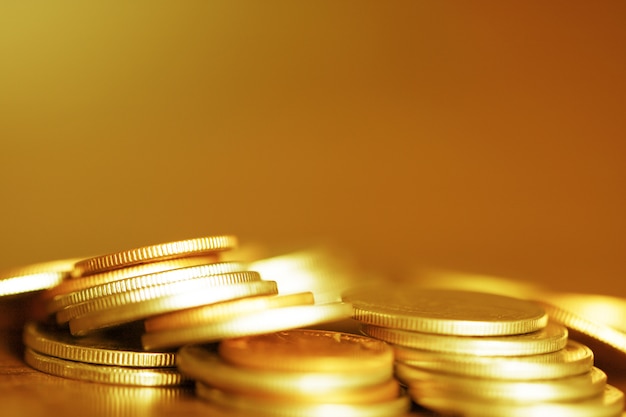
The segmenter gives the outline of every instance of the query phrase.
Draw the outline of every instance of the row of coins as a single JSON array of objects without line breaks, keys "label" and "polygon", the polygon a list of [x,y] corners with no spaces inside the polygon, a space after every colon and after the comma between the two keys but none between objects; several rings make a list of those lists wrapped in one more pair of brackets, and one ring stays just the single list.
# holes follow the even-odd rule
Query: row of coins
[{"label": "row of coins", "polygon": [[550,321],[544,308],[538,303],[496,294],[405,286],[395,289],[380,285],[360,288],[344,293],[344,299],[353,303],[356,317],[361,323],[363,333],[393,345],[396,361],[396,375],[408,389],[414,401],[424,407],[438,412],[469,416],[538,416],[553,415],[620,416],[624,403],[624,393],[607,383],[607,375],[593,364],[593,352],[586,346],[568,339],[568,329],[561,323]]}]

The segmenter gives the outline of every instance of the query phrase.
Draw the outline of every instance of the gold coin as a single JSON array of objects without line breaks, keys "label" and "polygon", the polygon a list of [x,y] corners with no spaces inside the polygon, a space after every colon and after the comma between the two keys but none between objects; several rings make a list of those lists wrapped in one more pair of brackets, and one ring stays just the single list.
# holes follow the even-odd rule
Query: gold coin
[{"label": "gold coin", "polygon": [[401,395],[389,401],[367,404],[337,404],[333,403],[311,404],[297,402],[279,401],[247,397],[212,388],[202,383],[196,383],[196,394],[201,398],[227,409],[240,411],[256,415],[269,415],[279,417],[327,417],[331,416],[352,417],[391,417],[402,416],[410,409],[410,399],[405,395]]},{"label": "gold coin", "polygon": [[447,396],[464,396],[481,399],[487,401],[514,402],[542,402],[573,401],[585,399],[601,394],[606,384],[607,378],[606,374],[598,368],[594,367],[588,372],[584,374],[549,380],[514,381],[506,380],[496,380],[480,378],[472,378],[454,375],[424,371],[401,363],[396,363],[396,375],[398,379],[409,387],[412,396],[418,398],[422,395],[422,391],[427,392],[439,391]]},{"label": "gold coin", "polygon": [[47,289],[58,285],[64,278],[68,277],[73,268],[77,259],[65,259],[33,264],[21,267],[13,268],[0,272],[0,297],[26,293]]},{"label": "gold coin", "polygon": [[594,321],[581,316],[578,313],[554,304],[550,301],[541,300],[540,302],[549,315],[552,320],[561,324],[572,330],[590,338],[622,353],[626,353],[626,333],[597,321]]},{"label": "gold coin", "polygon": [[233,249],[237,244],[237,239],[233,236],[226,235],[222,236],[211,236],[177,241],[141,247],[86,259],[80,261],[75,264],[75,271],[76,275],[83,276],[114,269],[155,261],[197,255],[203,255]]},{"label": "gold coin", "polygon": [[27,347],[24,354],[25,362],[35,369],[45,373],[66,378],[86,381],[119,385],[142,386],[176,386],[186,382],[183,376],[174,368],[142,368],[98,365],[61,359],[38,353]]},{"label": "gold coin", "polygon": [[613,328],[626,333],[626,299],[613,296],[594,294],[570,293],[551,293],[543,298],[551,304],[571,312],[575,312],[579,316],[593,322]]},{"label": "gold coin", "polygon": [[518,335],[504,336],[451,336],[413,332],[368,325],[362,325],[363,334],[394,344],[411,348],[439,352],[484,356],[518,356],[542,354],[558,351],[566,346],[568,339],[568,332],[565,327],[557,323],[550,323],[545,328],[535,332]]},{"label": "gold coin", "polygon": [[401,285],[396,286],[379,284],[359,287],[344,292],[342,298],[354,305],[353,318],[361,322],[382,327],[388,327],[427,333],[431,333],[462,336],[497,336],[527,333],[539,330],[547,325],[548,318],[543,308],[532,302],[507,296],[496,294],[446,289],[428,288],[412,285]]},{"label": "gold coin", "polygon": [[249,271],[241,271],[239,263],[226,263],[215,263],[185,267],[163,271],[155,273],[131,277],[90,287],[64,295],[58,296],[48,303],[48,312],[53,313],[69,306],[86,302],[99,298],[152,286],[166,284],[191,279],[217,275],[224,277],[227,275],[231,277],[247,275],[253,275],[257,281],[261,279],[259,272]]},{"label": "gold coin", "polygon": [[393,351],[390,346],[383,342],[375,339],[346,333],[318,330],[296,329],[260,335],[235,338],[223,340],[220,344],[219,351],[220,356],[234,365],[260,369],[280,371],[300,371],[321,372],[330,371],[339,372],[343,371],[348,372],[359,370],[372,370],[393,367]]},{"label": "gold coin", "polygon": [[[169,270],[199,265],[215,263],[216,261],[214,256],[194,256],[190,257],[153,262],[126,267],[82,277],[66,277],[71,279],[65,279],[58,285],[48,289],[42,293],[41,299],[46,303],[58,296],[67,294],[87,288],[124,279],[138,276],[156,273]],[[245,263],[236,263],[241,267],[237,270],[244,270],[248,269]]]},{"label": "gold coin", "polygon": [[229,301],[182,310],[146,319],[144,323],[146,332],[152,332],[169,330],[226,320],[233,318],[240,315],[253,313],[267,309],[299,305],[314,304],[313,294],[309,292],[298,293],[285,295],[269,295],[252,297]]},{"label": "gold coin", "polygon": [[269,333],[302,327],[320,323],[342,320],[349,316],[352,310],[350,305],[346,303],[331,303],[327,304],[294,306],[270,309],[237,317],[226,321],[167,331],[147,333],[142,335],[142,344],[146,350],[176,347],[188,344],[216,342],[223,339]]},{"label": "gold coin", "polygon": [[621,417],[624,404],[624,393],[612,385],[607,384],[601,395],[584,400],[567,402],[540,402],[516,403],[488,402],[460,396],[448,396],[431,393],[420,392],[420,396],[414,395],[414,399],[422,406],[445,414],[463,415],[469,417],[547,417]]},{"label": "gold coin", "polygon": [[39,353],[58,358],[81,362],[109,365],[139,367],[176,367],[174,352],[146,352],[142,350],[138,337],[134,339],[126,332],[118,332],[114,334],[104,334],[90,335],[83,338],[74,338],[67,329],[61,329],[41,323],[30,322],[25,325],[23,336],[23,341],[26,346]]},{"label": "gold coin", "polygon": [[447,373],[472,377],[478,377],[495,379],[522,380],[554,379],[586,373],[591,370],[594,360],[593,352],[588,347],[570,339],[564,348],[554,352],[543,354],[520,356],[487,356],[465,355],[418,350],[395,345],[393,347],[396,360],[410,366],[430,371]]},{"label": "gold coin", "polygon": [[[178,287],[174,289],[151,291],[156,288],[166,286],[148,287],[146,292],[138,294],[143,297],[135,302],[123,304],[104,309],[97,309],[89,313],[71,319],[69,323],[71,333],[76,336],[87,334],[92,331],[99,329],[139,320],[152,316],[178,310],[240,298],[261,295],[274,294],[278,292],[276,283],[272,281],[255,281],[237,284],[208,287],[205,282],[201,285],[189,280],[177,283]],[[145,347],[145,343],[142,343],[146,350],[153,350]]]},{"label": "gold coin", "polygon": [[72,304],[57,312],[56,318],[58,324],[63,324],[74,318],[90,313],[150,299],[161,297],[184,291],[195,289],[200,290],[204,288],[209,288],[240,283],[260,281],[262,277],[255,271],[243,271],[235,273],[212,275],[198,275],[193,278],[184,273],[179,273],[176,269],[169,278],[188,278],[177,281],[172,281],[167,283],[107,294],[101,291],[111,290],[115,291],[115,285],[111,286],[106,285],[95,287],[96,291],[87,291],[95,298],[76,304]]},{"label": "gold coin", "polygon": [[263,395],[278,395],[303,397],[331,395],[335,392],[341,392],[360,389],[383,384],[393,378],[393,367],[388,367],[370,371],[336,372],[320,372],[276,371],[252,369],[229,364],[219,357],[219,355],[200,345],[186,345],[179,350],[177,358],[177,365],[180,372],[194,380],[201,381],[210,385],[231,391],[246,392],[256,392]]}]

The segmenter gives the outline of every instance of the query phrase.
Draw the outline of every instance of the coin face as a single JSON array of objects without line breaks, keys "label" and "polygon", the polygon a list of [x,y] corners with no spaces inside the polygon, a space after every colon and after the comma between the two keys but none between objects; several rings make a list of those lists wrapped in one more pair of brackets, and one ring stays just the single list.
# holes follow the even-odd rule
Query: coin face
[{"label": "coin face", "polygon": [[212,236],[183,240],[147,246],[126,250],[109,254],[85,259],[80,261],[75,264],[75,274],[79,276],[83,276],[124,267],[155,261],[198,255],[205,255],[211,253],[215,253],[235,248],[237,244],[237,238],[234,236],[225,235],[221,236]]},{"label": "coin face", "polygon": [[352,303],[354,308],[353,318],[361,322],[378,326],[429,333],[463,336],[486,336],[509,335],[533,332],[541,329],[547,325],[548,317],[543,308],[533,302],[502,295],[469,291],[421,287],[413,285],[386,285],[380,284],[355,288],[342,293],[343,300]]},{"label": "coin face", "polygon": [[234,364],[259,369],[270,369],[288,371],[324,371],[347,372],[359,370],[391,367],[393,362],[393,352],[390,346],[381,341],[366,337],[346,333],[317,330],[296,329],[273,333],[222,340],[219,349],[220,355],[226,360]]}]

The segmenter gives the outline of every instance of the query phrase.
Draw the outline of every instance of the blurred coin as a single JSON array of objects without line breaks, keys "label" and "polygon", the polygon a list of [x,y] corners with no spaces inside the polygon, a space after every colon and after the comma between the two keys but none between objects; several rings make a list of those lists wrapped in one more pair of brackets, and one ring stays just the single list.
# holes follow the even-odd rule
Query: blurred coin
[{"label": "blurred coin", "polygon": [[[242,393],[255,393],[268,396],[284,396],[304,399],[315,396],[322,397],[335,395],[340,396],[348,391],[380,385],[393,379],[393,367],[371,371],[335,372],[317,372],[281,371],[261,370],[241,367],[227,363],[215,353],[198,345],[186,345],[179,350],[177,361],[179,371],[190,378],[219,388]],[[383,393],[388,391],[383,387]]]},{"label": "blurred coin", "polygon": [[375,370],[382,368],[393,368],[393,351],[390,346],[383,342],[372,338],[345,333],[319,330],[294,329],[281,332],[227,339],[220,342],[219,353],[222,358],[235,365],[253,368],[279,371],[344,372]]},{"label": "blurred coin", "polygon": [[[233,273],[213,275],[200,274],[195,276],[175,269],[169,276],[171,281],[158,285],[154,285],[118,292],[114,284],[111,288],[107,283],[92,289],[83,290],[87,293],[75,293],[90,298],[86,301],[69,305],[56,313],[56,323],[63,324],[74,318],[100,310],[118,307],[150,299],[166,296],[185,291],[195,289],[211,288],[235,284],[261,281],[261,277],[256,272],[248,271]],[[99,296],[93,295],[97,293],[103,293]],[[196,267],[191,272],[197,272]],[[176,282],[176,278],[182,278]],[[113,292],[107,295],[107,291]]]},{"label": "blurred coin", "polygon": [[314,304],[313,294],[308,292],[283,295],[270,295],[258,296],[222,302],[173,312],[146,319],[144,323],[147,332],[152,332],[169,330],[195,326],[203,324],[227,320],[242,315],[262,311],[266,309],[300,305]]},{"label": "blurred coin", "polygon": [[81,338],[73,337],[67,329],[61,329],[54,326],[41,323],[30,322],[25,325],[23,339],[25,345],[35,351],[46,355],[74,361],[108,365],[140,367],[176,367],[174,352],[144,352],[139,342],[139,335],[135,338],[125,332],[91,335]]},{"label": "blurred coin", "polygon": [[351,305],[346,303],[330,303],[326,304],[293,306],[269,309],[255,313],[243,315],[224,321],[175,330],[146,333],[142,336],[142,344],[146,350],[166,348],[190,344],[215,342],[223,339],[269,333],[302,327],[320,323],[336,321],[344,319],[350,315],[352,310]]},{"label": "blurred coin", "polygon": [[463,377],[455,375],[424,371],[401,363],[396,363],[396,375],[400,381],[409,386],[412,397],[419,398],[423,392],[441,391],[442,395],[453,396],[462,396],[489,401],[516,403],[517,402],[539,402],[574,401],[589,398],[600,394],[606,385],[607,377],[605,373],[598,368],[594,367],[587,373],[558,379],[518,381]]},{"label": "blurred coin", "polygon": [[182,384],[186,381],[176,368],[144,368],[98,365],[61,359],[41,354],[27,347],[24,354],[25,363],[42,372],[61,377],[86,381],[119,385],[146,386],[174,386]]},{"label": "blurred coin", "polygon": [[20,267],[8,269],[0,272],[0,297],[20,294],[43,290],[56,286],[65,278],[69,276],[74,267],[75,262],[79,260],[73,258],[37,263]]},{"label": "blurred coin", "polygon": [[164,291],[161,287],[166,287],[166,285],[150,287],[132,292],[138,295],[135,302],[130,302],[114,305],[109,308],[105,307],[93,309],[89,312],[74,318],[69,321],[70,330],[73,335],[85,335],[92,331],[144,319],[152,316],[188,308],[240,298],[277,293],[276,283],[272,281],[256,281],[244,283],[209,287],[204,281],[196,282],[200,279],[196,279],[175,283],[177,288],[169,288]]},{"label": "blurred coin", "polygon": [[392,417],[404,415],[410,409],[410,400],[406,395],[402,395],[392,400],[366,404],[353,404],[331,403],[315,404],[301,403],[297,401],[280,401],[264,399],[252,398],[212,388],[202,383],[196,383],[196,392],[199,397],[229,409],[243,411],[257,415],[266,415],[282,417],[327,417],[331,416],[352,417]]},{"label": "blurred coin", "polygon": [[95,257],[85,259],[80,261],[75,264],[75,275],[83,276],[114,269],[150,262],[168,259],[199,255],[206,255],[210,253],[216,253],[231,249],[237,246],[237,238],[234,236],[224,235],[222,236],[210,236],[177,241],[141,247]]},{"label": "blurred coin", "polygon": [[353,318],[361,322],[382,327],[387,327],[420,332],[462,336],[493,336],[514,335],[536,331],[546,327],[548,318],[543,308],[533,302],[502,295],[469,291],[429,288],[413,285],[400,285],[394,286],[382,284],[371,285],[354,288],[343,293],[342,298],[354,306]]},{"label": "blurred coin", "polygon": [[583,317],[590,321],[611,327],[622,332],[626,332],[626,299],[614,296],[595,294],[571,293],[550,293],[542,297],[550,303],[568,311],[575,312],[578,316]]},{"label": "blurred coin", "polygon": [[594,361],[593,351],[586,346],[570,339],[564,348],[550,353],[521,356],[482,356],[435,352],[408,348],[397,345],[393,345],[396,360],[408,365],[425,370],[474,377],[511,380],[526,380],[553,379],[582,374],[590,371]]},{"label": "blurred coin", "polygon": [[131,277],[90,287],[64,295],[59,295],[48,303],[48,312],[53,313],[71,305],[83,303],[95,299],[156,285],[162,285],[184,280],[218,275],[222,278],[232,278],[231,282],[247,282],[261,279],[260,275],[253,271],[241,271],[239,263],[211,263],[168,270],[155,273]]},{"label": "blurred coin", "polygon": [[624,393],[613,386],[607,384],[600,395],[579,401],[561,402],[539,402],[517,403],[488,402],[461,396],[450,396],[433,393],[420,392],[419,396],[414,396],[422,406],[438,411],[446,415],[451,414],[472,417],[562,417],[621,417],[624,404]]},{"label": "blurred coin", "polygon": [[400,346],[437,352],[484,356],[518,356],[542,354],[558,351],[566,346],[568,339],[568,329],[557,323],[549,323],[546,327],[536,332],[506,336],[451,336],[414,332],[362,324],[362,330],[364,334]]}]

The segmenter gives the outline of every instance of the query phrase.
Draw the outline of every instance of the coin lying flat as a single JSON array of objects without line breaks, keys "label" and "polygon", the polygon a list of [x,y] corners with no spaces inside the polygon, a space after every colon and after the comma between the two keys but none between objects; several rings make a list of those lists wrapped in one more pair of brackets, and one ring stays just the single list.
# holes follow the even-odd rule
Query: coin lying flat
[{"label": "coin lying flat", "polygon": [[221,359],[218,355],[199,345],[187,345],[178,350],[177,365],[181,373],[192,379],[232,391],[261,394],[267,396],[280,395],[306,398],[313,396],[340,395],[349,391],[383,384],[393,378],[393,367],[373,371],[333,372],[300,372],[294,371],[286,372],[245,368],[230,364]]},{"label": "coin lying flat", "polygon": [[325,371],[342,372],[365,371],[393,367],[393,350],[384,342],[367,337],[338,332],[318,330],[295,329],[260,335],[226,339],[221,342],[219,348],[220,356],[234,365],[260,369],[270,369],[278,371],[302,371],[321,372]]},{"label": "coin lying flat", "polygon": [[461,336],[491,336],[512,335],[533,332],[541,329],[547,325],[548,317],[545,311],[537,304],[529,301],[497,294],[445,289],[429,288],[413,285],[400,285],[396,286],[380,284],[360,287],[345,291],[342,296],[343,300],[352,303],[354,307],[353,318],[361,322],[382,327],[387,327],[420,332]]},{"label": "coin lying flat", "polygon": [[538,402],[575,401],[593,397],[601,394],[607,382],[607,376],[603,371],[595,367],[585,374],[550,380],[511,381],[505,380],[495,380],[480,378],[470,378],[447,374],[424,371],[398,362],[396,366],[396,374],[399,380],[409,386],[413,398],[420,398],[422,392],[429,393],[437,391],[449,397],[462,396],[479,399],[486,401],[519,402],[523,403]]},{"label": "coin lying flat", "polygon": [[455,354],[413,349],[395,345],[393,347],[396,360],[410,366],[430,371],[447,373],[472,377],[512,380],[528,380],[553,379],[582,374],[590,371],[594,361],[593,351],[586,346],[570,339],[564,348],[551,353],[521,356],[484,356]]},{"label": "coin lying flat", "polygon": [[147,333],[142,336],[142,344],[146,350],[183,346],[187,344],[208,343],[230,338],[262,334],[308,326],[310,325],[341,320],[350,316],[352,309],[350,304],[337,302],[325,304],[294,306],[269,309],[253,314],[249,314],[224,321],[175,330]]},{"label": "coin lying flat", "polygon": [[37,352],[61,359],[65,359],[73,361],[107,365],[139,367],[175,367],[175,353],[169,352],[143,352],[137,336],[136,340],[123,332],[107,335],[103,334],[91,335],[81,338],[72,337],[68,330],[41,323],[30,322],[25,325],[23,336],[24,345]]},{"label": "coin lying flat", "polygon": [[115,305],[109,308],[95,309],[89,312],[71,319],[69,323],[71,333],[76,336],[85,335],[92,331],[121,324],[144,319],[148,317],[188,308],[240,298],[260,295],[277,294],[278,290],[275,281],[256,281],[236,284],[207,287],[206,282],[198,284],[199,278],[176,283],[176,287],[165,290],[159,287],[167,287],[167,284],[138,290],[138,301]]},{"label": "coin lying flat", "polygon": [[201,383],[196,383],[196,393],[199,397],[224,407],[257,415],[268,415],[280,417],[326,417],[331,416],[354,417],[391,417],[404,415],[410,409],[410,400],[405,394],[388,401],[368,404],[336,404],[330,403],[316,404],[282,401],[273,401],[268,399],[252,398],[231,393],[213,388]]},{"label": "coin lying flat", "polygon": [[0,272],[0,297],[26,293],[43,290],[56,286],[65,278],[69,276],[77,259],[72,258],[38,263],[16,268],[9,269]]},{"label": "coin lying flat", "polygon": [[235,236],[224,235],[222,236],[211,236],[177,241],[147,246],[131,249],[109,254],[85,259],[80,261],[75,264],[75,275],[83,276],[114,269],[155,261],[197,255],[203,255],[227,250],[235,248],[237,244],[237,240]]},{"label": "coin lying flat", "polygon": [[142,368],[98,365],[61,359],[41,354],[27,347],[24,354],[25,362],[33,368],[45,373],[66,378],[86,381],[119,385],[146,386],[177,386],[185,382],[184,377],[174,368]]},{"label": "coin lying flat", "polygon": [[518,356],[542,354],[558,351],[566,346],[568,339],[568,329],[557,323],[549,323],[546,327],[536,332],[506,336],[450,336],[406,331],[363,324],[361,329],[366,335],[397,345],[430,351],[483,356]]},{"label": "coin lying flat", "polygon": [[216,287],[240,283],[260,281],[260,275],[251,271],[243,271],[239,273],[230,273],[226,274],[190,276],[184,273],[180,274],[175,270],[170,279],[185,278],[178,281],[173,281],[158,285],[152,285],[125,291],[117,291],[116,287],[109,288],[108,283],[96,288],[95,292],[105,291],[114,291],[109,294],[98,296],[93,296],[94,291],[87,291],[87,296],[91,297],[88,301],[70,305],[57,312],[56,317],[57,323],[62,324],[67,322],[74,318],[97,311],[118,307],[190,290]]},{"label": "coin lying flat", "polygon": [[624,404],[624,393],[612,385],[607,384],[601,395],[583,400],[566,402],[510,403],[478,401],[475,399],[458,396],[442,396],[435,393],[429,393],[421,392],[419,397],[415,397],[422,406],[438,411],[444,414],[461,414],[468,417],[547,417],[621,417]]},{"label": "coin lying flat", "polygon": [[153,332],[170,330],[185,327],[189,327],[231,319],[238,316],[258,312],[267,309],[299,305],[314,304],[314,298],[312,292],[304,292],[284,295],[271,295],[250,297],[192,308],[181,310],[166,314],[161,315],[146,319],[144,323],[147,332]]},{"label": "coin lying flat", "polygon": [[147,274],[123,279],[90,287],[64,295],[55,297],[48,305],[48,311],[52,313],[72,305],[83,303],[99,298],[152,286],[172,283],[189,279],[218,275],[224,278],[232,278],[232,282],[244,282],[262,279],[256,271],[241,271],[239,263],[225,263],[216,263],[192,266],[163,271],[151,274]]}]

